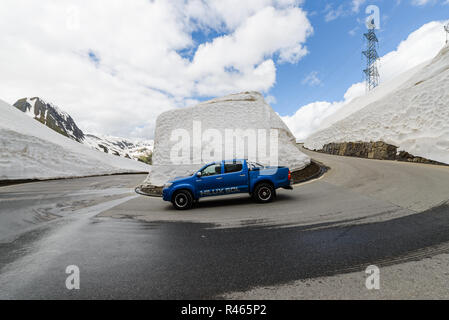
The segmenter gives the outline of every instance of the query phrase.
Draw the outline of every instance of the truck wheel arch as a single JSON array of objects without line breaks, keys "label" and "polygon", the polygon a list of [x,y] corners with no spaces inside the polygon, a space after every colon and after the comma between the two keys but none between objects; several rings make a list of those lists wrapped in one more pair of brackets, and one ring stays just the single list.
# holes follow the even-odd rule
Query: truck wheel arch
[{"label": "truck wheel arch", "polygon": [[195,199],[194,194],[189,188],[182,187],[177,189],[172,192],[171,201],[173,201],[176,194],[182,191],[186,191],[189,192],[193,199]]},{"label": "truck wheel arch", "polygon": [[275,188],[274,184],[271,180],[265,179],[258,181],[254,184],[252,189],[251,192],[251,193],[255,191],[254,190],[258,187],[257,186],[263,183],[265,183],[270,184],[273,188],[274,190]]}]

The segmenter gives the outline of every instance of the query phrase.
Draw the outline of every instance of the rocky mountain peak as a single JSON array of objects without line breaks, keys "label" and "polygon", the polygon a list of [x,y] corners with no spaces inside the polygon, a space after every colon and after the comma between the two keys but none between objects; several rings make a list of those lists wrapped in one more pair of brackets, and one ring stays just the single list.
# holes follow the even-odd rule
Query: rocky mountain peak
[{"label": "rocky mountain peak", "polygon": [[148,163],[151,163],[153,144],[153,140],[132,140],[118,137],[104,136],[85,134],[78,127],[72,117],[52,103],[49,103],[38,97],[24,98],[18,100],[13,106],[57,132],[69,138],[99,151]]},{"label": "rocky mountain peak", "polygon": [[59,109],[56,105],[49,103],[38,97],[31,98],[23,98],[18,100],[14,105],[15,107],[57,132],[72,139],[82,143],[85,138],[84,134],[81,129],[79,129],[72,117],[65,112]]}]

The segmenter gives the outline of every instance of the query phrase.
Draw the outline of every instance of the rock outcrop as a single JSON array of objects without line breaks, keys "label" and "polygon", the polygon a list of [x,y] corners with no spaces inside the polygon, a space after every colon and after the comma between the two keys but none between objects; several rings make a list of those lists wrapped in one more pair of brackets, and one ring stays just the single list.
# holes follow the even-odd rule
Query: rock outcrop
[{"label": "rock outcrop", "polygon": [[406,162],[421,163],[439,165],[446,165],[446,164],[436,161],[412,155],[410,153],[403,151],[397,151],[399,147],[380,141],[375,142],[355,142],[331,143],[324,145],[322,149],[316,151],[333,155],[357,157],[363,158],[383,160],[394,160]]},{"label": "rock outcrop", "polygon": [[14,106],[23,112],[31,116],[53,130],[80,143],[84,140],[84,134],[78,127],[72,117],[65,112],[61,110],[56,106],[37,97],[31,98],[24,98],[17,101]]},{"label": "rock outcrop", "polygon": [[322,152],[334,155],[346,156],[350,156],[373,159],[388,160],[396,160],[397,147],[392,145],[387,144],[381,141],[377,142],[359,142],[337,143],[332,143],[324,145],[320,152]]}]

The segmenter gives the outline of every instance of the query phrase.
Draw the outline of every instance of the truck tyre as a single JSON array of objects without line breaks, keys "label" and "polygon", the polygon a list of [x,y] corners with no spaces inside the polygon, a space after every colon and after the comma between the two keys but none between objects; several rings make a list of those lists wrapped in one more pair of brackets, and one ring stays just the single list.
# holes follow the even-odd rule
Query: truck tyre
[{"label": "truck tyre", "polygon": [[192,208],[193,202],[193,197],[191,193],[189,191],[185,190],[176,191],[172,198],[172,203],[175,209],[180,210],[187,210]]},{"label": "truck tyre", "polygon": [[275,197],[275,191],[272,185],[268,183],[261,183],[257,185],[256,186],[252,195],[254,200],[260,203],[267,203],[272,201]]}]

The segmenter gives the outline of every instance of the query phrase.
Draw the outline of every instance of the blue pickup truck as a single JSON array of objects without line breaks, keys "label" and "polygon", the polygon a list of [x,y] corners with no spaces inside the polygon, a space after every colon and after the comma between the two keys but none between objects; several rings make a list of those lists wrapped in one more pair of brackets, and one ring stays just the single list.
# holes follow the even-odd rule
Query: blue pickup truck
[{"label": "blue pickup truck", "polygon": [[233,160],[210,163],[206,165],[190,176],[177,178],[165,184],[162,192],[163,200],[172,202],[173,206],[179,210],[184,210],[192,208],[194,202],[203,197],[225,195],[240,193],[249,193],[256,202],[265,203],[272,201],[275,197],[277,188],[292,189],[291,182],[291,171],[286,167],[263,166],[257,163],[245,160]]}]

